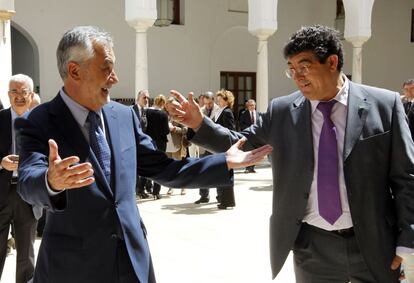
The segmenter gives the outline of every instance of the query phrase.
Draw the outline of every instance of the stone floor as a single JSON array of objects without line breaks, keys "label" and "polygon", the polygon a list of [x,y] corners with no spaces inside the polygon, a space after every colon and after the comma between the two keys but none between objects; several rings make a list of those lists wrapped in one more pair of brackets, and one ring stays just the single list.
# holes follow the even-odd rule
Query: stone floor
[{"label": "stone floor", "polygon": [[[138,205],[148,231],[148,238],[152,253],[158,283],[265,283],[269,282],[282,283],[295,282],[291,257],[289,257],[282,271],[276,279],[272,281],[269,261],[268,234],[269,219],[271,211],[272,179],[270,167],[264,163],[256,169],[257,173],[251,174],[245,174],[240,170],[235,172],[235,192],[237,205],[234,209],[224,210],[218,210],[215,202],[195,206],[194,201],[198,199],[198,190],[187,190],[185,195],[180,195],[180,190],[176,189],[171,197],[166,195],[167,189],[162,188],[163,198],[159,200],[140,200]],[[15,251],[7,258],[1,283],[14,283],[15,261]],[[215,199],[216,194],[215,190],[211,190],[211,199]],[[36,239],[36,252],[40,243],[40,239]]]}]

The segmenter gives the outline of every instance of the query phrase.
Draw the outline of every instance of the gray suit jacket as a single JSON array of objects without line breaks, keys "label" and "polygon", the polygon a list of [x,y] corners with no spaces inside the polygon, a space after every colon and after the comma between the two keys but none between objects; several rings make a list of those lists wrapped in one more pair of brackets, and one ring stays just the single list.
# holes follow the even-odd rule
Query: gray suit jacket
[{"label": "gray suit jacket", "polygon": [[[349,202],[356,238],[368,267],[378,282],[384,283],[397,282],[398,272],[391,271],[390,265],[395,253],[396,246],[414,248],[414,233],[411,226],[414,222],[414,145],[410,135],[403,108],[398,94],[387,90],[360,85],[350,82],[347,119],[343,155],[343,167]],[[298,91],[292,94],[272,100],[261,124],[248,128],[240,134],[221,127],[206,119],[192,140],[214,152],[224,151],[243,135],[247,137],[250,144],[256,147],[266,144],[272,145],[274,149],[271,156],[273,177],[273,211],[270,221],[270,249],[273,278],[277,275],[284,263],[289,252],[293,247],[302,223],[313,177],[314,161],[311,121],[311,103]]]}]

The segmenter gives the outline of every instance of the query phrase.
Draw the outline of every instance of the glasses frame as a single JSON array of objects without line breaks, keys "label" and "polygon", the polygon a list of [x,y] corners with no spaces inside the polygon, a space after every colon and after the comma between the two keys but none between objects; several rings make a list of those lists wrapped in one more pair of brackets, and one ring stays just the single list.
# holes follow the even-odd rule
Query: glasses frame
[{"label": "glasses frame", "polygon": [[309,63],[304,63],[297,68],[293,67],[290,67],[285,70],[285,74],[289,79],[293,79],[294,77],[298,75],[305,76],[309,74],[311,69],[311,64]]},{"label": "glasses frame", "polygon": [[14,90],[9,90],[8,93],[14,96],[20,95],[25,97],[31,94],[33,92],[28,89],[24,89],[20,91],[13,89]]}]

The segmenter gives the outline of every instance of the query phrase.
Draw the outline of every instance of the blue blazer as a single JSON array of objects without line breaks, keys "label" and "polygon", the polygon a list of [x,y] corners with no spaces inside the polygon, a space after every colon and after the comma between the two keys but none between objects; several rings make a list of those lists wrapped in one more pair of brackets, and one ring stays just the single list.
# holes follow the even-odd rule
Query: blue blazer
[{"label": "blue blazer", "polygon": [[[20,149],[19,185],[18,190],[23,199],[32,204],[40,205],[48,209],[47,220],[39,253],[35,273],[34,282],[78,282],[112,282],[112,274],[119,239],[124,239],[134,270],[141,283],[155,283],[155,278],[153,272],[150,254],[146,238],[146,230],[139,213],[135,197],[135,187],[137,175],[151,178],[168,187],[212,187],[232,184],[232,172],[227,169],[225,158],[223,154],[197,160],[191,159],[176,161],[170,159],[162,152],[155,150],[151,139],[141,131],[140,124],[131,108],[114,102],[107,103],[102,109],[112,154],[112,168],[111,185],[107,182],[94,154],[84,137],[79,126],[59,94],[51,101],[35,108],[27,117],[16,120],[15,126],[17,130]],[[77,155],[81,162],[88,161],[92,163],[96,181],[90,186],[69,190],[52,197],[48,194],[45,175],[48,167],[48,139],[54,139],[58,145],[60,158]]]}]

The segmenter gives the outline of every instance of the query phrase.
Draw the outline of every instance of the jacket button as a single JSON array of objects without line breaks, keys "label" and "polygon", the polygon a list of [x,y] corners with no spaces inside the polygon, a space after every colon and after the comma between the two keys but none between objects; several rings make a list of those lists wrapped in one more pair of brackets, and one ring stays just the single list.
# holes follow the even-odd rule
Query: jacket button
[{"label": "jacket button", "polygon": [[118,237],[116,233],[112,233],[114,234],[111,234],[111,239],[116,240],[118,239]]}]

